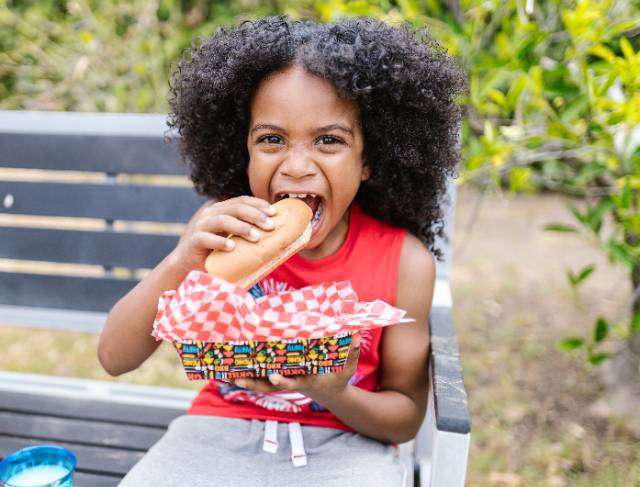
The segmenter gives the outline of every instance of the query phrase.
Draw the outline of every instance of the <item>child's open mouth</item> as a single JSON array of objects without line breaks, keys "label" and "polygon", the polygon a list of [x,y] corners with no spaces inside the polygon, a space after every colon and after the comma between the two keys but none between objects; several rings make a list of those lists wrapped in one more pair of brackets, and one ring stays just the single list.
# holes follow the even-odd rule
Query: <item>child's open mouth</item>
[{"label": "child's open mouth", "polygon": [[276,193],[276,202],[286,198],[293,197],[301,199],[310,207],[313,213],[313,217],[311,222],[312,228],[312,235],[315,234],[320,227],[324,213],[325,206],[323,197],[319,195],[311,193],[281,193]]}]

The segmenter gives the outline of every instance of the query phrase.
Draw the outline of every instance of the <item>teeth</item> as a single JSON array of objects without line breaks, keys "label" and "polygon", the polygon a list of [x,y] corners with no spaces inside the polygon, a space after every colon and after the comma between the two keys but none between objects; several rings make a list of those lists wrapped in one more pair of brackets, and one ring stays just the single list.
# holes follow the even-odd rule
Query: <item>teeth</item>
[{"label": "teeth", "polygon": [[302,194],[297,194],[289,193],[288,196],[292,198],[298,198],[303,199],[307,197],[307,194],[301,193]]}]

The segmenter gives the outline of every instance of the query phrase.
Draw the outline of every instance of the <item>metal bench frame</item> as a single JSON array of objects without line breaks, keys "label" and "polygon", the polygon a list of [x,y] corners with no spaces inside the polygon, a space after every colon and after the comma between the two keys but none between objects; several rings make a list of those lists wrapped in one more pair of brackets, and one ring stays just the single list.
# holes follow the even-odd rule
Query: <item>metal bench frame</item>
[{"label": "metal bench frame", "polygon": [[[19,182],[0,179],[0,213],[100,218],[106,222],[105,231],[99,232],[0,226],[0,259],[39,260],[100,265],[105,269],[105,277],[52,276],[0,271],[0,325],[29,326],[100,333],[110,307],[138,281],[133,278],[122,279],[113,276],[113,267],[152,268],[174,247],[179,236],[132,234],[113,231],[114,219],[185,223],[204,200],[189,188],[162,188],[117,182],[117,174],[160,174],[185,176],[186,169],[179,161],[176,144],[166,144],[176,135],[167,131],[165,115],[0,111],[0,168],[43,169],[106,173],[105,181],[97,183],[77,183]],[[470,421],[457,341],[451,315],[452,304],[449,282],[450,247],[441,241],[447,259],[438,266],[436,289],[430,318],[429,399],[426,418],[416,439],[400,446],[405,465],[416,473],[405,484],[411,487],[416,479],[422,487],[455,487],[464,485],[469,447]],[[186,408],[194,394],[190,391],[35,375],[0,372],[0,390],[17,394],[42,394],[74,400],[91,400],[163,408],[177,415]],[[155,208],[135,203],[153,198],[165,198],[171,204]],[[446,233],[452,237],[453,204],[450,204],[446,221]],[[135,256],[121,250],[135,240],[142,247]],[[68,191],[80,192],[70,202],[57,204]],[[67,302],[63,296],[79,295],[79,302]],[[450,184],[450,197],[455,200],[455,187]],[[41,248],[46,242],[51,248],[50,255]],[[99,205],[101,198],[108,198],[109,205]]]}]

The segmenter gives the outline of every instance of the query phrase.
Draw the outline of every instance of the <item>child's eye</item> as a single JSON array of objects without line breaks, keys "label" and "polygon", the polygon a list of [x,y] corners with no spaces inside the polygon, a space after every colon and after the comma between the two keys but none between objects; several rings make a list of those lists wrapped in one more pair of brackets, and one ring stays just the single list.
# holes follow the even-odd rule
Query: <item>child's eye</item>
[{"label": "child's eye", "polygon": [[324,145],[342,143],[342,141],[338,138],[334,136],[327,135],[323,135],[317,139],[317,143],[318,142]]},{"label": "child's eye", "polygon": [[270,134],[259,138],[257,142],[265,142],[268,144],[277,144],[282,143],[282,139],[281,137],[277,135]]}]

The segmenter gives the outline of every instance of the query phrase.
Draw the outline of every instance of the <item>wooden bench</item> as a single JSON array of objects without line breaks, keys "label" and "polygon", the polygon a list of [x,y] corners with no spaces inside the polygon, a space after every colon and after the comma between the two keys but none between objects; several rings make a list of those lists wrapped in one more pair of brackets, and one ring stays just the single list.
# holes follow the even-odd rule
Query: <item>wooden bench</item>
[{"label": "wooden bench", "polygon": [[[175,135],[167,132],[164,115],[33,112],[0,111],[0,215],[34,215],[45,217],[89,218],[101,225],[93,229],[60,228],[52,218],[47,228],[24,221],[0,224],[0,259],[87,265],[93,266],[89,275],[58,269],[54,272],[0,269],[0,325],[100,332],[107,313],[116,302],[175,247],[182,227],[167,235],[136,223],[184,224],[204,201],[191,187],[177,153],[177,144],[165,143]],[[27,445],[59,442],[78,454],[77,485],[114,486],[162,434],[171,420],[183,412],[194,395],[193,391],[28,374],[0,372],[0,457]],[[456,338],[452,324],[447,263],[440,265],[430,324],[432,342],[429,363],[430,395],[426,419],[415,441],[401,445],[403,461],[414,471],[421,486],[464,486],[469,440],[470,422]],[[37,174],[38,180],[22,181],[8,169],[56,171]],[[92,181],[66,181],[73,174],[60,171],[77,171],[93,176]]]}]

